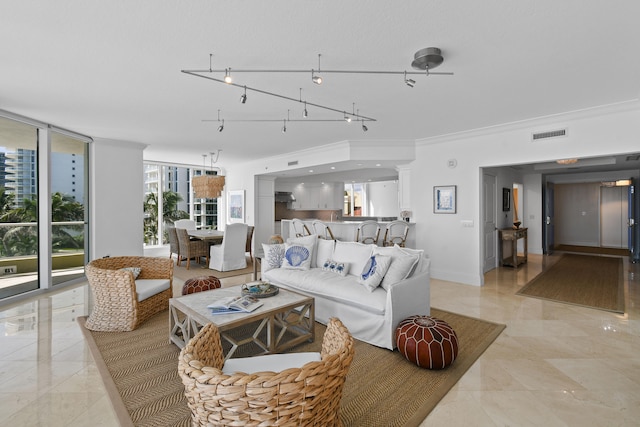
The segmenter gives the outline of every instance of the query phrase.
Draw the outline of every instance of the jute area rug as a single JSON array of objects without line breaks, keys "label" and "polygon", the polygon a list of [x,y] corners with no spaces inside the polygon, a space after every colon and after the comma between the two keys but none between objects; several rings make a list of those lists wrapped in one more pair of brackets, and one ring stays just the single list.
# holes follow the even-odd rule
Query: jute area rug
[{"label": "jute area rug", "polygon": [[524,286],[517,294],[532,297],[620,313],[624,313],[623,264],[621,258],[617,257],[594,256],[571,254],[564,254],[559,261]]},{"label": "jute area rug", "polygon": [[[398,353],[356,341],[355,356],[345,384],[341,406],[341,418],[345,426],[418,426],[438,402],[497,337],[506,326],[432,308],[432,315],[448,322],[455,330],[459,340],[459,355],[452,365],[443,370],[432,371],[415,366]],[[183,386],[177,372],[178,347],[168,341],[168,312],[161,312],[132,332],[113,333],[88,331],[84,326],[84,317],[78,319],[100,371],[122,426],[190,426],[190,412],[186,404]],[[293,351],[319,351],[325,326],[316,322],[316,342],[297,346]]]},{"label": "jute area rug", "polygon": [[220,279],[223,278],[253,273],[253,263],[249,256],[246,257],[247,267],[243,269],[224,272],[222,272],[212,269],[210,269],[204,264],[205,262],[203,258],[202,265],[192,260],[190,264],[190,268],[186,270],[186,261],[183,261],[180,266],[176,264],[174,267],[174,278],[178,278],[183,282],[188,279],[201,276],[214,276]]}]

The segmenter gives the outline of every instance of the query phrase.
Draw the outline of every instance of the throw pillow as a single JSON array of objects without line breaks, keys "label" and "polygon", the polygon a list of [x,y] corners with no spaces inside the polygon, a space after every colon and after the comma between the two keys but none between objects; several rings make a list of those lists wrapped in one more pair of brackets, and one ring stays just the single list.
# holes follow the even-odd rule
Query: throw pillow
[{"label": "throw pillow", "polygon": [[317,241],[318,240],[317,235],[308,235],[310,236],[296,237],[287,239],[287,243],[294,244],[292,243],[300,244],[308,248],[310,248],[311,252],[311,268],[317,267],[315,255],[316,251]]},{"label": "throw pillow", "polygon": [[350,275],[359,276],[372,254],[373,245],[356,242],[352,242],[336,241],[333,256],[331,259],[340,262],[348,263],[350,268]]},{"label": "throw pillow", "polygon": [[282,264],[284,258],[285,250],[285,244],[266,244],[262,244],[264,255],[261,267],[263,272],[265,272],[276,268],[280,268]]},{"label": "throw pillow", "polygon": [[285,246],[285,252],[282,264],[282,268],[286,269],[303,270],[309,270],[311,265],[312,252],[313,246],[311,245],[304,245],[296,243],[287,243]]},{"label": "throw pillow", "polygon": [[131,271],[129,272],[133,273],[134,279],[135,281],[137,279],[141,272],[141,268],[137,267],[125,267],[120,269],[122,271]]},{"label": "throw pillow", "polygon": [[343,277],[345,277],[349,270],[349,266],[347,263],[339,262],[329,259],[327,259],[322,266],[322,270],[329,271],[338,274]]},{"label": "throw pillow", "polygon": [[393,247],[377,248],[374,249],[374,254],[379,254],[391,256],[391,263],[381,283],[381,286],[388,291],[391,286],[407,278],[415,268],[415,267],[421,257],[417,254],[412,254],[401,250],[397,245]]},{"label": "throw pillow", "polygon": [[391,262],[391,257],[382,255],[372,255],[363,269],[358,281],[366,287],[372,293],[380,284]]}]

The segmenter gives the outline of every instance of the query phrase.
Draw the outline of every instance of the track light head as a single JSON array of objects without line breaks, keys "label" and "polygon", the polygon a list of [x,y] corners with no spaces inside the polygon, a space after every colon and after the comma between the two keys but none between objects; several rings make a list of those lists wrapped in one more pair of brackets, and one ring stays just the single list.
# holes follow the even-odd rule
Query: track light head
[{"label": "track light head", "polygon": [[234,81],[233,80],[230,73],[230,69],[228,67],[225,71],[225,75],[224,80],[225,83],[230,84]]},{"label": "track light head", "polygon": [[247,96],[246,94],[242,94],[240,98],[240,102],[243,104],[245,104],[247,100]]},{"label": "track light head", "polygon": [[316,85],[321,85],[323,81],[322,77],[314,74],[313,70],[312,72],[312,79],[313,83],[318,84]]},{"label": "track light head", "polygon": [[303,111],[303,118],[308,118],[308,112],[306,108]]},{"label": "track light head", "polygon": [[282,129],[282,133],[286,133],[287,130],[286,125],[286,120],[284,120],[283,123],[284,123]]},{"label": "track light head", "polygon": [[344,120],[349,123],[352,121],[352,119],[349,115],[348,117],[345,113]]},{"label": "track light head", "polygon": [[367,132],[368,131],[368,127],[364,124],[364,121],[362,124],[362,128],[363,132]]},{"label": "track light head", "polygon": [[405,79],[405,81],[406,85],[410,87],[414,87],[415,83],[416,83],[415,80],[411,79]]},{"label": "track light head", "polygon": [[224,120],[222,120],[222,124],[219,126],[218,126],[217,130],[218,132],[222,132],[224,128]]}]

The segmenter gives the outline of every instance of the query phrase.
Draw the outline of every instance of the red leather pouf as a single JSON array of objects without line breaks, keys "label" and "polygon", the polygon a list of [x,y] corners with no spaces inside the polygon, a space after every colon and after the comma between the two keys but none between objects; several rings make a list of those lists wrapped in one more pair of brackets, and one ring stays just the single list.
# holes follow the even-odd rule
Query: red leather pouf
[{"label": "red leather pouf", "polygon": [[400,353],[408,360],[421,367],[432,369],[442,369],[454,362],[458,352],[458,340],[455,332],[447,322],[430,316],[422,316],[416,315],[403,320],[399,324],[396,330],[396,344]]},{"label": "red leather pouf", "polygon": [[213,276],[201,276],[196,278],[187,279],[184,284],[182,290],[182,295],[185,295],[198,292],[221,288],[221,283],[217,277]]}]

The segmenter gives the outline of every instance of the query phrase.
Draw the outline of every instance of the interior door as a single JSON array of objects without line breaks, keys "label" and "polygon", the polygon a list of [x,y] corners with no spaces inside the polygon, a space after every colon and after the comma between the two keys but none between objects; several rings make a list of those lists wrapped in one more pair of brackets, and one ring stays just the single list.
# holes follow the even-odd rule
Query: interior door
[{"label": "interior door", "polygon": [[497,245],[496,218],[497,214],[496,193],[496,176],[485,174],[483,176],[483,200],[484,204],[483,215],[484,257],[484,263],[483,272],[486,272],[497,267]]},{"label": "interior door", "polygon": [[544,192],[544,207],[543,207],[545,214],[543,228],[544,232],[543,235],[544,239],[543,246],[543,253],[549,255],[553,253],[554,245],[554,235],[555,231],[554,226],[554,184],[547,181]]}]

